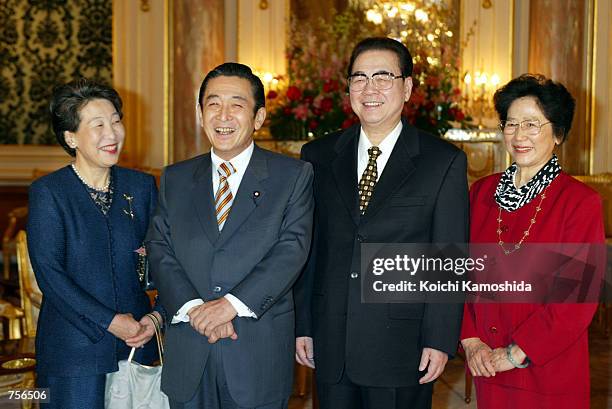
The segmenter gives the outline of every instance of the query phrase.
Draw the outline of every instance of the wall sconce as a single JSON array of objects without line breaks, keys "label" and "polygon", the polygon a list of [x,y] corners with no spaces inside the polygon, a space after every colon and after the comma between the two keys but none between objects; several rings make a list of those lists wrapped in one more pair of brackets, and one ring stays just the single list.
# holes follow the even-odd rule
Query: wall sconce
[{"label": "wall sconce", "polygon": [[464,104],[470,116],[472,116],[479,127],[483,127],[483,120],[487,118],[491,118],[495,117],[495,112],[493,104],[493,96],[501,81],[499,75],[495,73],[490,74],[485,72],[477,71],[473,74],[467,71],[463,78],[463,93]]}]

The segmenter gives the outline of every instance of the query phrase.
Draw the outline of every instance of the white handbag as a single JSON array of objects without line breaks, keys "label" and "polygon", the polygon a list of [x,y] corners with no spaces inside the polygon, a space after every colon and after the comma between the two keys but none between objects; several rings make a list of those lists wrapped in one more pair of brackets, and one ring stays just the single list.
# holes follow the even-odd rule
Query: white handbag
[{"label": "white handbag", "polygon": [[160,361],[160,366],[150,366],[142,365],[132,359],[136,348],[132,348],[128,359],[118,363],[120,369],[116,372],[107,374],[105,392],[105,409],[169,409],[169,403],[168,398],[161,390],[161,374],[163,362],[163,347],[159,327],[156,319],[151,318],[155,324],[155,333],[157,341]]}]

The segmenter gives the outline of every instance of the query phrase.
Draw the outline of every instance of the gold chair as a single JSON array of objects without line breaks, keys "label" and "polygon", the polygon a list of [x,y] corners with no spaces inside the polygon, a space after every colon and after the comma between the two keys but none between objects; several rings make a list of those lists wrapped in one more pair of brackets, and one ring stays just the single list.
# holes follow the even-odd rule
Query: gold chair
[{"label": "gold chair", "polygon": [[20,289],[21,305],[24,315],[24,334],[28,337],[34,337],[36,334],[36,327],[42,300],[42,294],[37,284],[30,261],[27,245],[27,241],[26,232],[22,230],[17,233],[16,243],[18,260],[19,279]]},{"label": "gold chair", "polygon": [[15,254],[16,248],[15,234],[22,225],[23,225],[28,213],[28,208],[24,206],[22,207],[17,207],[8,213],[8,224],[3,236],[2,246],[3,258],[3,277],[6,281],[10,279],[10,270],[11,256]]}]

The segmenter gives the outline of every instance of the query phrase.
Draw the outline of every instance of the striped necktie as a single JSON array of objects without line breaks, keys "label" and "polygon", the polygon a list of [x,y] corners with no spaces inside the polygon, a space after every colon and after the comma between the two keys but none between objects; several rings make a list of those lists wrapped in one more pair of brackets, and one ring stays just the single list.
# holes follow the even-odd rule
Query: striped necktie
[{"label": "striped necktie", "polygon": [[377,162],[376,161],[378,157],[382,152],[378,147],[373,146],[368,149],[369,159],[366,167],[362,175],[362,177],[359,183],[359,195],[360,211],[362,215],[365,213],[378,178]]},{"label": "striped necktie", "polygon": [[227,180],[229,176],[236,172],[236,170],[230,162],[222,162],[217,170],[219,177],[219,185],[215,197],[215,202],[216,214],[219,231],[223,229],[224,224],[230,212],[233,200],[233,196]]}]

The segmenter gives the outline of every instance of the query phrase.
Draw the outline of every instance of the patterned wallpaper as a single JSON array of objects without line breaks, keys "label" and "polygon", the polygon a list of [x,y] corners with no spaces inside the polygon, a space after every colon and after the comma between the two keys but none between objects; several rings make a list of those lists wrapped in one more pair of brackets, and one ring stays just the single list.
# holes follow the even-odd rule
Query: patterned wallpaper
[{"label": "patterned wallpaper", "polygon": [[112,84],[112,0],[0,0],[0,144],[56,144],[49,125],[48,104],[53,87],[79,77],[86,77]]}]

